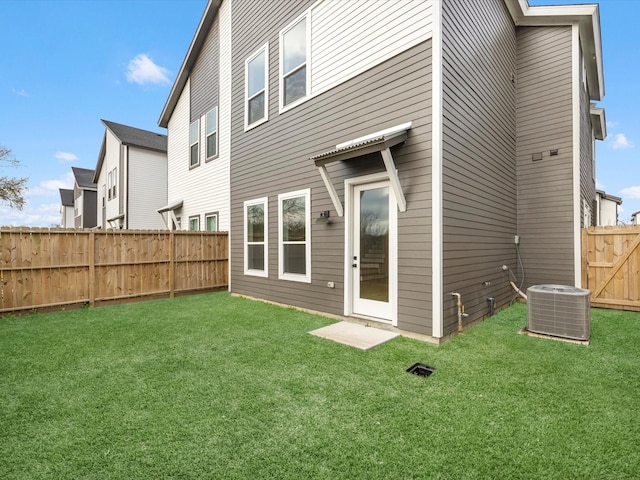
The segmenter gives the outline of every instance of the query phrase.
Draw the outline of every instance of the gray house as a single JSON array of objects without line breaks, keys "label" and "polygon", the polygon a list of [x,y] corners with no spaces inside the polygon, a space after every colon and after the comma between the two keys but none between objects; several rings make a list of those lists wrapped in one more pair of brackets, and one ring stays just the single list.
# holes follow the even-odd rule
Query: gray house
[{"label": "gray house", "polygon": [[[159,122],[172,132],[187,132],[203,101],[226,87],[201,75],[206,69],[231,72],[231,92],[216,96],[220,109],[230,111],[230,291],[327,313],[363,318],[442,340],[458,329],[458,295],[466,308],[463,324],[479,320],[515,298],[511,283],[523,287],[543,283],[580,285],[580,230],[589,218],[595,195],[593,140],[605,137],[604,112],[590,103],[602,99],[604,91],[598,6],[592,5],[530,7],[525,0],[432,1],[360,2],[263,0],[257,12],[254,0],[210,0]],[[180,149],[186,156],[191,144],[185,133]],[[184,102],[187,87],[191,103]]]},{"label": "gray house", "polygon": [[156,210],[167,203],[167,135],[153,132],[105,120],[101,120],[105,127],[105,131],[93,179],[98,188],[99,200],[97,207],[97,226],[103,228],[148,229],[165,229],[162,219],[158,215]]},{"label": "gray house", "polygon": [[61,206],[60,210],[61,218],[61,227],[66,228],[74,228],[75,224],[74,219],[75,214],[74,205],[74,190],[60,188],[59,191],[61,199]]},{"label": "gray house", "polygon": [[85,168],[72,167],[72,171],[75,179],[74,186],[74,228],[92,228],[96,226],[96,216],[97,194],[96,184],[93,180],[94,170],[84,169]]}]

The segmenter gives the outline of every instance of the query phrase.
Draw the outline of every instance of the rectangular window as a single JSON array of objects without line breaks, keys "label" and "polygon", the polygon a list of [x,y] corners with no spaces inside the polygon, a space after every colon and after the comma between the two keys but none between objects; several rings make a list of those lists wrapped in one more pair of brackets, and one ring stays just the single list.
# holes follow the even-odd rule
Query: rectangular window
[{"label": "rectangular window", "polygon": [[308,14],[305,15],[280,32],[280,109],[290,106],[306,98],[308,94],[309,76],[308,60],[310,56],[309,50],[308,23]]},{"label": "rectangular window", "polygon": [[279,278],[283,279],[311,283],[311,247],[310,236],[311,232],[310,213],[310,189],[278,195],[279,261]]},{"label": "rectangular window", "polygon": [[111,200],[112,196],[112,188],[113,184],[112,171],[108,172],[108,199]]},{"label": "rectangular window", "polygon": [[200,229],[200,217],[198,216],[193,216],[189,217],[189,230],[192,231],[199,231]]},{"label": "rectangular window", "polygon": [[206,157],[208,161],[218,155],[218,108],[216,107],[206,114]]},{"label": "rectangular window", "polygon": [[199,165],[200,161],[199,156],[199,124],[200,126],[199,119],[191,123],[190,128],[190,157],[189,164],[190,168],[194,167]]},{"label": "rectangular window", "polygon": [[117,182],[117,168],[114,168],[113,171],[113,179],[112,194],[112,198],[115,198],[117,194],[117,188],[116,190]]},{"label": "rectangular window", "polygon": [[261,48],[261,49],[246,60],[245,65],[245,129],[254,127],[268,120],[268,43]]},{"label": "rectangular window", "polygon": [[218,213],[216,212],[214,213],[209,213],[205,215],[205,225],[206,231],[218,231]]},{"label": "rectangular window", "polygon": [[265,197],[258,199],[244,202],[244,273],[247,275],[252,275],[264,277],[268,277],[268,260],[267,256],[268,248],[268,199]]}]

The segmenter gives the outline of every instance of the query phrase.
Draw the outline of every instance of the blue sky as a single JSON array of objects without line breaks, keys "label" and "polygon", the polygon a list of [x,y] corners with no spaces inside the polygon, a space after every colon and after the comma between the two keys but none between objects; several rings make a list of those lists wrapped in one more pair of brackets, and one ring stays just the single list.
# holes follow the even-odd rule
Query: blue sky
[{"label": "blue sky", "polygon": [[[58,188],[72,188],[71,166],[94,169],[105,129],[100,118],[162,133],[157,121],[206,5],[206,0],[0,0],[0,145],[8,147],[22,164],[20,169],[1,168],[0,175],[29,176],[28,204],[22,212],[0,205],[0,225],[49,226],[60,222]],[[620,220],[628,221],[631,213],[640,210],[640,163],[637,158],[640,147],[640,98],[636,85],[640,76],[640,31],[636,24],[640,16],[640,0],[602,0],[600,4],[606,96],[598,105],[605,108],[608,125],[608,139],[597,143],[597,187],[623,199]],[[576,3],[563,0],[530,0],[531,5]]]}]

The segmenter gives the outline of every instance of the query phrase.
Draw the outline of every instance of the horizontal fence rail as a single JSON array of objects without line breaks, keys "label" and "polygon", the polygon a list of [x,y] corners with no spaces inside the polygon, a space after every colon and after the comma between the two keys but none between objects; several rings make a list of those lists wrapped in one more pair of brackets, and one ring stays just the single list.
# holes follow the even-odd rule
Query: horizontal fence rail
[{"label": "horizontal fence rail", "polygon": [[184,231],[48,229],[1,227],[0,232],[0,313],[87,303],[91,305],[151,296],[172,297],[176,294],[218,290],[228,286],[228,232],[194,232]]},{"label": "horizontal fence rail", "polygon": [[592,227],[582,229],[582,286],[591,290],[591,305],[595,307],[640,311],[640,225],[628,226]]}]

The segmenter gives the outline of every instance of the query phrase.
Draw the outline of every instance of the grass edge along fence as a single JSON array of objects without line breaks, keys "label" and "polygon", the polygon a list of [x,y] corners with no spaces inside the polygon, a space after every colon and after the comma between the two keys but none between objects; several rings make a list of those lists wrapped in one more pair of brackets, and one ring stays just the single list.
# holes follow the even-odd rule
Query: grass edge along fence
[{"label": "grass edge along fence", "polygon": [[193,293],[224,289],[228,284],[228,232],[161,231],[151,230],[110,230],[26,228],[0,227],[0,314],[42,308],[51,308],[82,304],[92,305],[149,297],[172,297],[177,294]]}]

